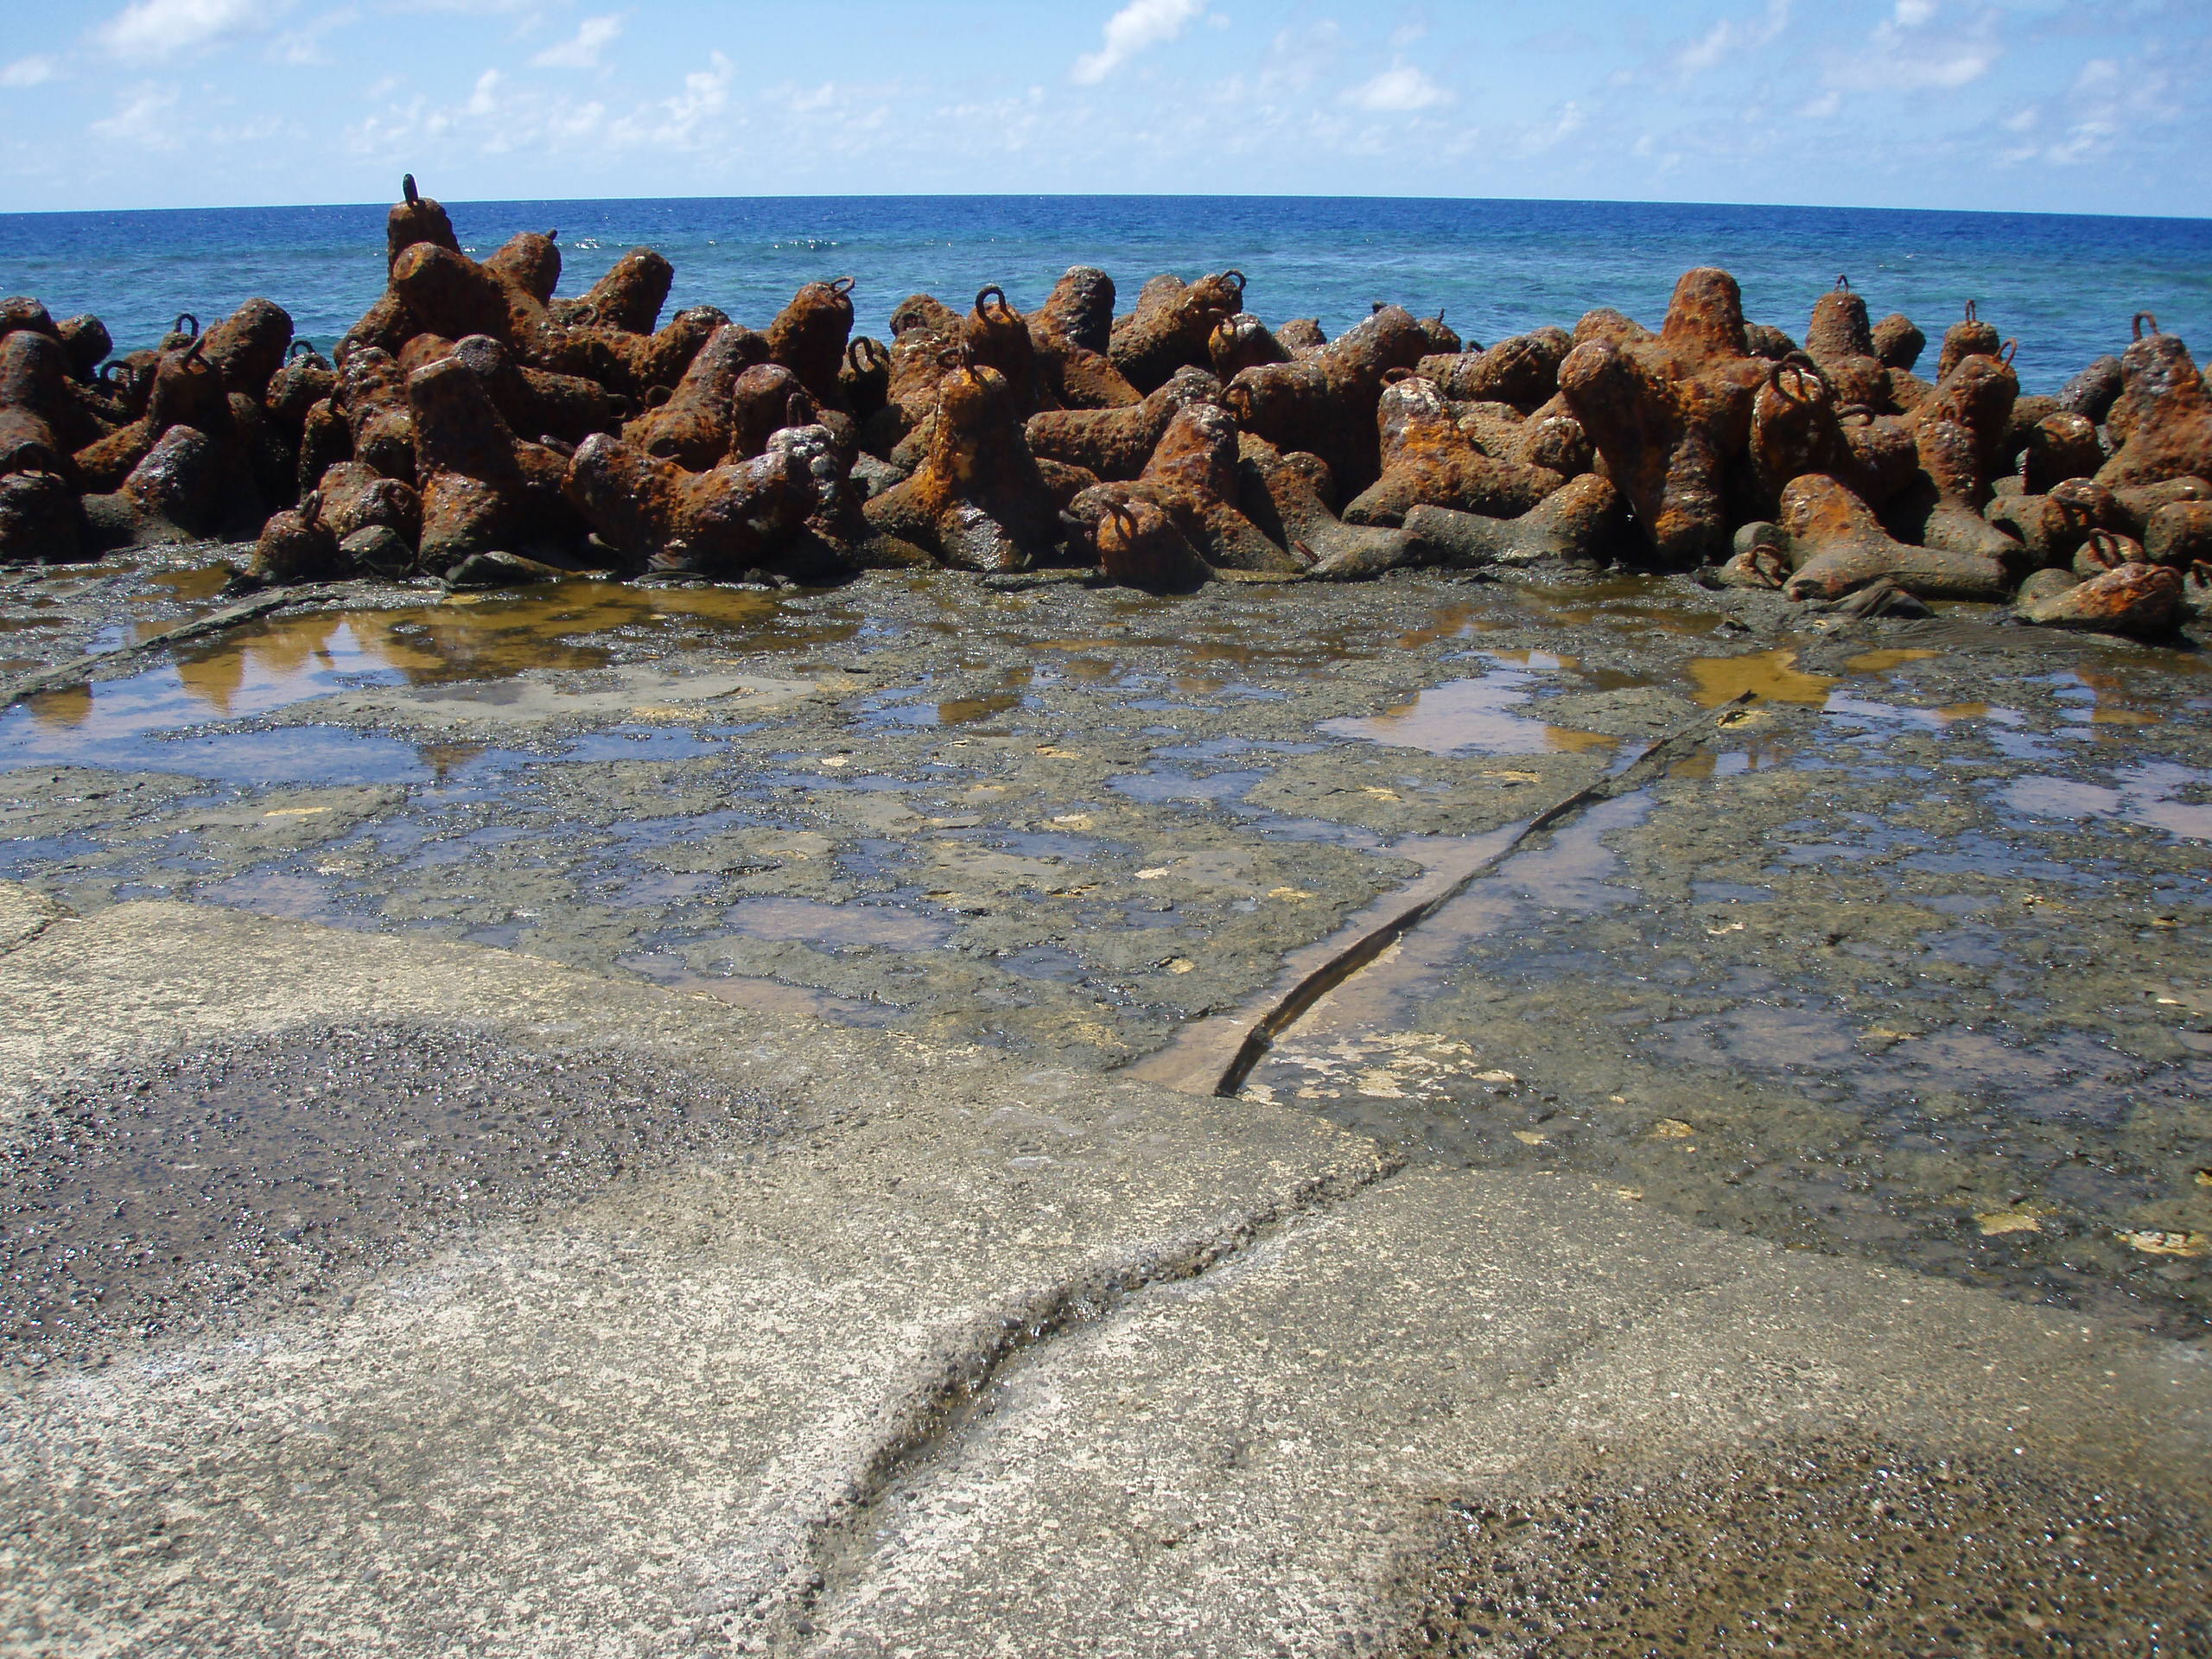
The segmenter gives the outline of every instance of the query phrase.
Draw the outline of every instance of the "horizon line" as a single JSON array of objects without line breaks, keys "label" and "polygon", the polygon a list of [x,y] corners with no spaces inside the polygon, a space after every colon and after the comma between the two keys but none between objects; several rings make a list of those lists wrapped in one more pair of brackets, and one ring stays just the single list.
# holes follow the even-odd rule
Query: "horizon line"
[{"label": "horizon line", "polygon": [[[438,197],[450,207],[498,207],[545,204],[693,202],[1119,200],[1404,202],[1562,206],[1606,207],[1666,207],[2050,219],[2212,225],[2212,216],[2177,213],[2088,213],[2023,208],[1962,208],[1767,200],[1727,201],[1681,198],[1592,198],[1554,196],[1489,196],[1266,192],[1152,192],[1050,191],[944,192],[896,191],[608,196]],[[43,219],[132,214],[372,210],[393,205],[389,201],[276,201],[250,204],[194,204],[165,207],[0,209],[0,219]]]}]

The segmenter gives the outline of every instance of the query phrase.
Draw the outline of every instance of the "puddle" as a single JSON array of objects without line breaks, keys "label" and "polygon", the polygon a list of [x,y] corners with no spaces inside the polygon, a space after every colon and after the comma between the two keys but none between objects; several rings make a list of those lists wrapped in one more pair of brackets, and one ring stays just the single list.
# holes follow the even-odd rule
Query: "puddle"
[{"label": "puddle", "polygon": [[1783,648],[1737,656],[1692,659],[1686,666],[1694,686],[1693,699],[1702,708],[1715,708],[1747,691],[1772,701],[1806,705],[1824,705],[1840,680],[1835,677],[1803,671],[1795,666],[1798,653],[1793,649]]},{"label": "puddle", "polygon": [[1169,768],[1155,768],[1144,772],[1109,779],[1109,787],[1135,801],[1156,804],[1178,802],[1229,803],[1240,800],[1245,792],[1268,775],[1254,771],[1227,771],[1200,777]]},{"label": "puddle", "polygon": [[[198,726],[257,718],[320,697],[349,697],[365,714],[425,712],[511,722],[562,715],[687,721],[711,712],[727,720],[811,692],[815,682],[713,674],[675,677],[643,665],[611,669],[611,649],[582,637],[658,629],[667,645],[780,652],[840,641],[856,631],[856,620],[790,612],[773,596],[732,589],[645,588],[579,582],[492,597],[454,595],[436,603],[373,611],[315,612],[260,620],[204,645],[181,646],[139,674],[37,696],[0,715],[0,766],[63,763],[177,771],[233,781],[385,782],[444,776],[486,753],[466,743],[419,747],[367,731],[328,726],[168,738]],[[675,734],[599,734],[565,751],[565,759],[633,758],[643,743],[663,753],[704,752]],[[519,676],[531,670],[613,672],[614,683],[601,690],[564,690]],[[173,572],[186,590],[203,572]]]},{"label": "puddle", "polygon": [[1940,658],[1944,653],[1931,649],[1919,648],[1875,649],[1847,659],[1845,667],[1853,673],[1870,674],[1885,673],[1912,662]]},{"label": "puddle", "polygon": [[2065,718],[2099,726],[2139,726],[2155,724],[2163,717],[2164,706],[2130,694],[2126,677],[2120,673],[2086,669],[2071,669],[2049,677],[2043,682],[2054,686],[2054,695],[2066,704]]},{"label": "puddle", "polygon": [[913,686],[890,690],[866,700],[857,721],[863,728],[888,726],[927,728],[976,724],[1020,709],[1028,699],[1027,688],[1039,681],[1036,670],[1025,666],[1004,671],[998,689],[969,696],[934,699],[915,696]]},{"label": "puddle", "polygon": [[852,902],[839,904],[790,897],[758,897],[741,900],[725,912],[726,923],[736,931],[757,939],[915,950],[941,944],[952,931],[950,922],[883,906]]},{"label": "puddle", "polygon": [[1711,632],[1719,614],[1719,611],[1688,608],[1669,595],[1662,582],[1651,577],[1620,576],[1567,588],[1520,583],[1510,591],[1516,602],[1541,614],[1548,626],[1581,626],[1594,623],[1681,635],[1702,635]]},{"label": "puddle", "polygon": [[[1320,729],[1337,734],[1445,756],[1466,753],[1524,754],[1586,752],[1616,747],[1618,738],[1552,725],[1518,711],[1532,701],[1532,688],[1541,683],[1534,673],[1516,669],[1498,669],[1477,678],[1454,680],[1422,691],[1414,700],[1377,715],[1338,718],[1320,722]],[[1539,668],[1571,667],[1569,660],[1520,652]]]},{"label": "puddle", "polygon": [[2018,711],[1984,702],[1963,703],[1933,709],[1902,706],[1848,697],[1838,693],[1827,697],[1822,712],[1832,716],[1857,716],[1873,722],[1897,722],[1940,731],[1961,720],[1985,719],[2015,726],[2024,723],[2024,717]]},{"label": "puddle", "polygon": [[[2176,836],[2202,841],[2212,839],[2212,773],[2167,763],[2145,763],[2118,773],[2111,787],[2039,774],[2017,779],[2005,786],[2000,798],[2013,810],[2030,816],[2076,820],[2094,817],[2110,818],[2164,830]],[[2197,798],[2188,800],[2173,798],[2185,792]]]},{"label": "puddle", "polygon": [[233,575],[231,566],[220,564],[176,569],[167,569],[148,573],[147,581],[167,591],[161,596],[176,603],[195,604],[212,601],[219,596]]}]

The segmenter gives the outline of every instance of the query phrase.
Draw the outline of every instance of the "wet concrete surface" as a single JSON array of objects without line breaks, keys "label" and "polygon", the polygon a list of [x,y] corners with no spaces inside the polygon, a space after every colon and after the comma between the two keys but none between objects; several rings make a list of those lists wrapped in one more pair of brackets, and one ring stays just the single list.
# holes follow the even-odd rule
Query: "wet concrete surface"
[{"label": "wet concrete surface", "polygon": [[[1584,1173],[1650,1205],[1789,1245],[1857,1254],[2196,1339],[2212,1313],[2212,974],[2207,974],[2212,676],[2195,652],[2004,629],[1971,606],[1923,622],[1840,623],[1687,582],[1550,572],[1497,583],[1413,574],[1363,587],[1237,586],[1166,600],[1073,582],[880,575],[823,594],[569,585],[495,595],[364,588],[355,607],[275,617],[0,716],[0,872],[79,908],[166,896],[360,929],[477,943],[783,1013],[1105,1069],[1130,1065],[1266,991],[1287,957],[1421,876],[1440,849],[1501,830],[1621,765],[1658,734],[1745,690],[1759,707],[1662,781],[1540,837],[1287,1032],[1249,1081],[1254,1098],[1320,1113],[1422,1161]],[[0,594],[16,661],[51,661],[213,606],[213,582],[184,559],[15,577]]]}]

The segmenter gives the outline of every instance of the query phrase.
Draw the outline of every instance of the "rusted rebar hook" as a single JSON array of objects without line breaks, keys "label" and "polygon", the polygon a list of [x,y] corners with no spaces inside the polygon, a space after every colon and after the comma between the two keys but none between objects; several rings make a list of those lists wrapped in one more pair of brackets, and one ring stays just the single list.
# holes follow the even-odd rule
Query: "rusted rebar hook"
[{"label": "rusted rebar hook", "polygon": [[2141,563],[2143,555],[2139,544],[2106,528],[2098,528],[2091,531],[2075,554],[2077,563],[2085,563],[2106,570],[2114,569],[2129,563]]},{"label": "rusted rebar hook", "polygon": [[1815,401],[1815,391],[1807,385],[1808,381],[1821,391],[1832,392],[1832,385],[1817,363],[1806,353],[1799,350],[1773,362],[1767,373],[1768,383],[1777,393],[1803,405]]}]

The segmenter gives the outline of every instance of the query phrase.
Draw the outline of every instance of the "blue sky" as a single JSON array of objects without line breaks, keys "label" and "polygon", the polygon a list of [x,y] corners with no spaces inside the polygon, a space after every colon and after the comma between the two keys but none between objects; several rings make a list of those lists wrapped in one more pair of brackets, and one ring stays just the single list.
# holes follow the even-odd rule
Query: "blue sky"
[{"label": "blue sky", "polygon": [[597,0],[135,0],[129,3],[13,5],[0,67],[0,211],[389,200],[404,169],[440,198],[1104,192],[1573,197],[2212,215],[2212,0],[1478,0],[1472,3],[1269,3],[1268,0],[1128,0],[1128,3],[610,3]]}]

